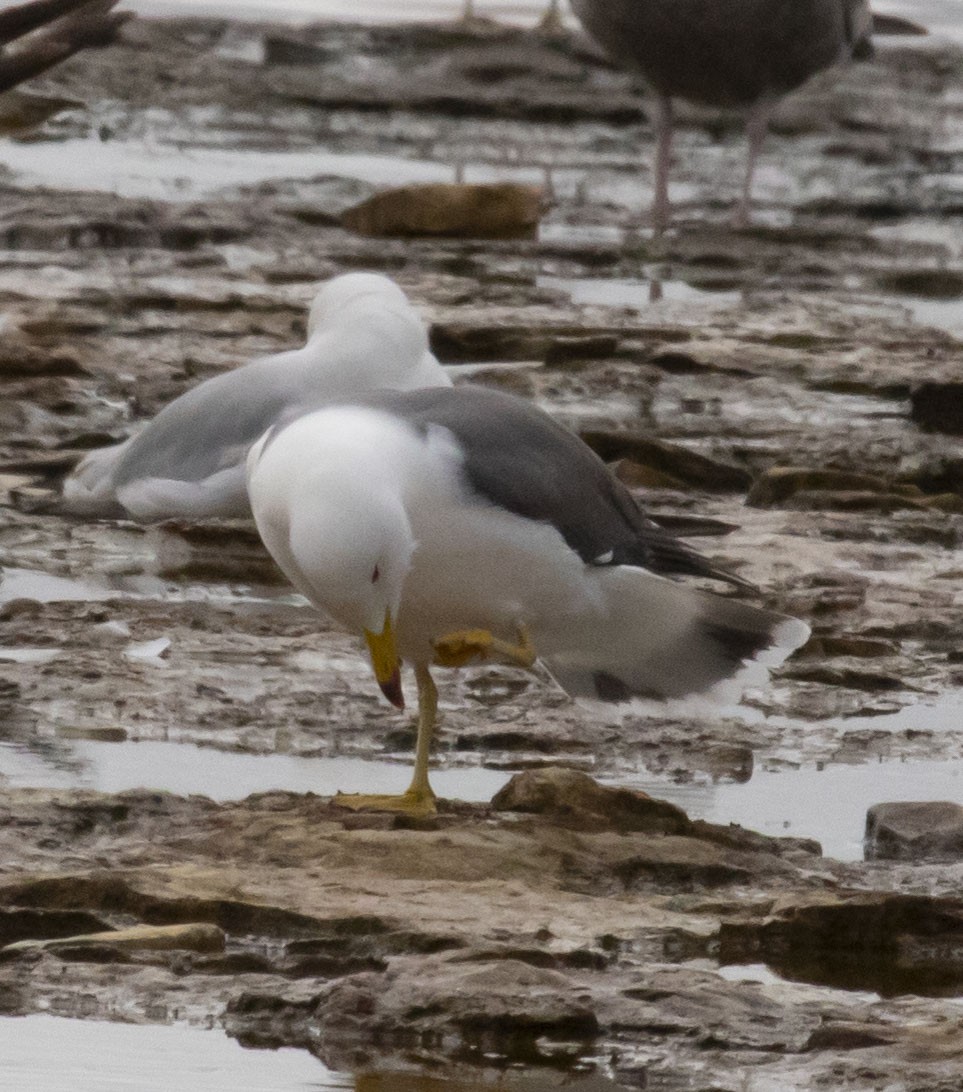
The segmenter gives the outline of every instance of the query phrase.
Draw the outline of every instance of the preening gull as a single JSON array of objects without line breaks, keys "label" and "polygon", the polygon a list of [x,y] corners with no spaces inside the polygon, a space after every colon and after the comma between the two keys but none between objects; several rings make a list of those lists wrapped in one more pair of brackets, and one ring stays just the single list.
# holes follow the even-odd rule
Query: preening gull
[{"label": "preening gull", "polygon": [[807,638],[809,629],[800,621],[685,585],[670,577],[687,574],[742,583],[660,529],[586,444],[522,398],[482,388],[461,387],[400,393],[378,392],[277,424],[252,447],[247,463],[252,511],[264,543],[295,587],[347,629],[365,637],[377,680],[388,699],[402,709],[401,660],[413,666],[418,687],[419,721],[414,779],[404,797],[341,797],[348,806],[383,806],[430,812],[434,798],[428,782],[428,758],[438,699],[429,666],[457,666],[486,656],[532,666],[537,656],[568,693],[617,702],[638,696],[674,698],[708,691],[764,652],[782,658]]},{"label": "preening gull", "polygon": [[670,216],[668,189],[673,119],[672,100],[676,97],[707,106],[740,109],[747,113],[748,161],[742,193],[734,218],[737,227],[748,223],[754,167],[777,101],[818,72],[848,58],[871,55],[872,17],[866,0],[571,0],[573,10],[586,30],[614,60],[640,76],[653,95],[656,148],[653,226],[657,234],[667,227]]},{"label": "preening gull", "polygon": [[90,452],[63,483],[64,510],[86,516],[126,516],[146,522],[170,518],[242,517],[250,514],[243,467],[249,448],[283,412],[377,388],[400,389],[450,385],[451,381],[429,350],[426,327],[400,288],[386,276],[368,273],[351,273],[333,278],[322,286],[309,310],[306,346],[260,359],[204,382],[173,401],[135,435],[115,447]]}]

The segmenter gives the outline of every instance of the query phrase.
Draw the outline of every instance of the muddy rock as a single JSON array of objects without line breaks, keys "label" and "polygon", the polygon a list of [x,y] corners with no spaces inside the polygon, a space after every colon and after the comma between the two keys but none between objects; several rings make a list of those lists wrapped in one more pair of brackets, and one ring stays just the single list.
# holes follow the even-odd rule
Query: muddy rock
[{"label": "muddy rock", "polygon": [[0,957],[16,953],[40,950],[95,948],[111,948],[122,951],[186,950],[200,952],[210,952],[224,950],[225,937],[222,930],[212,924],[200,923],[165,926],[137,926],[124,929],[44,939],[27,939],[8,944],[0,950]]},{"label": "muddy rock", "polygon": [[911,397],[911,419],[925,429],[963,437],[963,383],[926,382],[914,387]]},{"label": "muddy rock", "polygon": [[570,823],[583,829],[587,826],[603,829],[683,834],[690,831],[692,824],[681,809],[640,792],[602,786],[586,774],[570,769],[557,767],[529,771],[514,776],[492,800],[492,805],[496,810],[546,815],[556,822]]},{"label": "muddy rock", "polygon": [[888,993],[912,989],[951,996],[963,986],[963,903],[959,899],[875,893],[813,900],[795,904],[777,905],[765,920],[750,923],[724,922],[719,934],[720,958],[723,962],[751,962],[761,958],[787,977]]},{"label": "muddy rock", "polygon": [[723,491],[740,491],[748,487],[751,479],[750,474],[738,466],[727,464],[681,446],[662,442],[640,433],[596,430],[584,430],[581,434],[583,440],[607,462],[623,459],[661,475],[665,475],[667,480],[683,482],[686,487]]},{"label": "muddy rock", "polygon": [[561,973],[512,959],[489,963],[462,962],[459,957],[439,960],[402,960],[389,976],[353,976],[334,988],[322,1001],[316,1014],[321,1022],[341,1029],[352,1013],[363,1012],[366,1032],[405,1038],[456,1032],[467,1042],[480,1041],[502,1051],[513,1041],[517,1050],[520,1037],[532,1045],[537,1037],[591,1040],[598,1031],[598,1021],[578,983]]},{"label": "muddy rock", "polygon": [[853,472],[787,467],[772,467],[754,481],[746,499],[747,505],[764,508],[784,504],[802,493],[809,495],[816,493],[843,493],[849,496],[872,494],[907,496],[921,494],[913,487],[898,487],[890,480],[874,475]]},{"label": "muddy rock", "polygon": [[895,802],[875,805],[867,813],[865,841],[866,856],[870,859],[892,859],[913,860],[936,859],[963,859],[963,805],[947,801],[943,802]]},{"label": "muddy rock", "polygon": [[436,184],[407,186],[379,193],[343,213],[342,220],[345,227],[366,236],[439,236],[463,238],[504,239],[530,237],[539,223],[542,194],[539,188],[511,183],[483,184]]}]

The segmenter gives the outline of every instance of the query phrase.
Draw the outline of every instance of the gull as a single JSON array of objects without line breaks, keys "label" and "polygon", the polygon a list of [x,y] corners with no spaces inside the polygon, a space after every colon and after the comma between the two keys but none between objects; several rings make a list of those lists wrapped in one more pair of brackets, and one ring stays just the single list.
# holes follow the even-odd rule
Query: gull
[{"label": "gull", "polygon": [[572,8],[587,32],[612,59],[640,77],[653,96],[653,123],[656,137],[655,188],[652,222],[656,235],[664,231],[670,220],[668,191],[673,119],[672,99],[678,98],[710,107],[742,110],[746,115],[748,162],[741,195],[734,214],[734,226],[748,225],[754,168],[774,109],[781,97],[797,88],[817,72],[854,57],[871,56],[872,17],[866,0],[572,0]]},{"label": "gull", "polygon": [[466,386],[405,392],[377,392],[276,423],[252,448],[246,465],[252,510],[262,541],[295,588],[347,630],[365,638],[377,683],[391,703],[403,709],[402,660],[413,666],[418,693],[418,732],[413,780],[403,796],[340,795],[335,799],[349,808],[385,808],[429,815],[436,807],[427,772],[438,701],[431,666],[457,667],[477,659],[498,659],[532,668],[538,658],[560,686],[573,696],[620,702],[639,696],[667,699],[712,691],[763,654],[780,659],[808,639],[808,626],[795,619],[687,585],[673,577],[691,575],[746,585],[658,527],[586,444],[526,400],[494,390]]},{"label": "gull", "polygon": [[377,388],[403,389],[450,385],[451,380],[429,350],[426,327],[400,288],[385,275],[351,272],[334,278],[322,285],[309,309],[305,347],[261,358],[205,381],[168,404],[141,430],[118,445],[89,453],[63,483],[62,508],[75,515],[131,518],[144,523],[172,518],[249,517],[244,464],[248,449],[283,412]]}]

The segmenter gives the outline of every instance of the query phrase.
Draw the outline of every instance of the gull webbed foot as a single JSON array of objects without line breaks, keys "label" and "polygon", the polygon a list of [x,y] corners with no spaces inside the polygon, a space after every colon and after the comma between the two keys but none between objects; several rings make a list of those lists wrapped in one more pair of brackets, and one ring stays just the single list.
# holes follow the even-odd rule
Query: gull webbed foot
[{"label": "gull webbed foot", "polygon": [[505,661],[529,669],[533,668],[537,655],[526,627],[519,625],[517,643],[508,642],[494,636],[489,630],[477,629],[457,631],[445,635],[433,641],[434,661],[437,665],[447,667],[461,667],[476,660],[491,661]]},{"label": "gull webbed foot", "polygon": [[434,794],[429,787],[427,791],[410,789],[402,794],[385,794],[337,793],[332,801],[336,806],[355,811],[382,811],[405,814],[414,818],[421,818],[435,815],[437,811]]}]

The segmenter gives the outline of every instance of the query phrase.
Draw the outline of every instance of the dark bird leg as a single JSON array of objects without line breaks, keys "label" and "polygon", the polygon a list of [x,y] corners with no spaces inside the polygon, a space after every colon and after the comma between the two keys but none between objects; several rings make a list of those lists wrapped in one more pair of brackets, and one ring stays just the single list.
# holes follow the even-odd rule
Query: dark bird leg
[{"label": "dark bird leg", "polygon": [[750,220],[752,183],[758,156],[768,131],[770,120],[776,103],[776,99],[764,97],[754,104],[747,115],[746,132],[748,140],[747,167],[741,196],[734,210],[732,221],[734,227],[741,229],[748,227]]},{"label": "dark bird leg", "polygon": [[654,170],[654,198],[652,212],[652,224],[654,233],[658,238],[669,226],[671,212],[668,191],[673,131],[673,113],[671,99],[660,94],[653,94],[652,122],[656,140],[656,148]]},{"label": "dark bird leg", "polygon": [[550,0],[549,5],[542,17],[538,25],[540,30],[551,33],[561,33],[564,29],[564,25],[562,19],[560,8],[560,0]]}]

